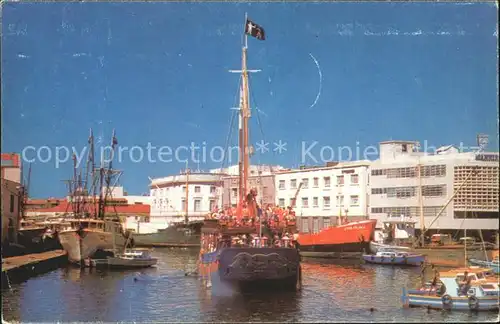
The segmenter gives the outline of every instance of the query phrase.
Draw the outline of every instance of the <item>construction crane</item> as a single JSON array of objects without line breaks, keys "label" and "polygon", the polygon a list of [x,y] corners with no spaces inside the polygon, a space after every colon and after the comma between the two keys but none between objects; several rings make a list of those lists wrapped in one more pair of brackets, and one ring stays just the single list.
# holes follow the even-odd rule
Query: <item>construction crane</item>
[{"label": "construction crane", "polygon": [[303,182],[301,182],[298,187],[295,194],[293,199],[292,201],[291,208],[295,208],[296,202],[296,200],[303,184]]}]

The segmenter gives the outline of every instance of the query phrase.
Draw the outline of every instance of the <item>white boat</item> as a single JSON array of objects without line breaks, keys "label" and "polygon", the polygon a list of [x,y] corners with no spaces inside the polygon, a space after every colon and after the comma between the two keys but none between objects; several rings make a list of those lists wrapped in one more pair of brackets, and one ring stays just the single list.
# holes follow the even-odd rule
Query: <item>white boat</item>
[{"label": "white boat", "polygon": [[411,251],[409,247],[393,245],[389,245],[380,243],[378,243],[371,241],[370,244],[370,252],[373,254],[377,254],[378,252],[397,251],[407,252]]},{"label": "white boat", "polygon": [[120,254],[117,254],[113,257],[108,257],[107,259],[109,267],[134,268],[138,268],[149,267],[157,264],[158,259],[151,256],[150,250],[140,249],[130,249]]}]

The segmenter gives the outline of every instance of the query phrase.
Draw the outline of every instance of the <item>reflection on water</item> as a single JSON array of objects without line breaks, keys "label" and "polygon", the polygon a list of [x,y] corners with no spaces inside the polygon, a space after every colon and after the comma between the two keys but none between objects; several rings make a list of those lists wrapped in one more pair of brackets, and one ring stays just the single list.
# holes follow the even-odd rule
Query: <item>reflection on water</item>
[{"label": "reflection on water", "polygon": [[402,286],[413,286],[419,283],[419,269],[361,265],[354,262],[340,264],[307,260],[303,265],[303,290],[296,293],[241,294],[231,290],[215,280],[211,289],[206,288],[204,281],[196,277],[184,276],[185,272],[195,270],[198,251],[190,249],[156,249],[153,253],[159,260],[157,267],[136,271],[98,271],[82,270],[71,267],[57,270],[2,291],[4,319],[37,322],[72,321],[135,321],[140,322],[163,321],[203,321],[207,322],[224,321],[271,321],[276,322],[289,321],[410,321],[414,322],[427,321],[463,321],[472,322],[497,320],[497,314],[450,313],[420,309],[402,309],[400,298]]}]

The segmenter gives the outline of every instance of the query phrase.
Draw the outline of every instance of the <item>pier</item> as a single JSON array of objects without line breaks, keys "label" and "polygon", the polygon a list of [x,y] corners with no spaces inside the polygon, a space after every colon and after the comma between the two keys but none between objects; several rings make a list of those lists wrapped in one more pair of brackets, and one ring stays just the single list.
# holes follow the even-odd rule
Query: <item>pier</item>
[{"label": "pier", "polygon": [[67,256],[65,250],[56,250],[45,252],[12,257],[2,259],[2,286],[6,287],[11,283],[21,282],[31,277],[45,273],[49,271],[54,270],[67,263]]}]

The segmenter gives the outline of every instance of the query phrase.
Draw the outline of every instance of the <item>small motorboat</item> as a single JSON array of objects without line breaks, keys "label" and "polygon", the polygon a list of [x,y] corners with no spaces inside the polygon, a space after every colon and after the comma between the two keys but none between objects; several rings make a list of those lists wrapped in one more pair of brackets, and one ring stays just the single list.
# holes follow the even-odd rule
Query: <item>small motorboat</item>
[{"label": "small motorboat", "polygon": [[500,305],[499,298],[499,286],[498,281],[483,277],[485,269],[477,268],[467,268],[469,281],[465,287],[458,284],[464,276],[457,271],[464,271],[464,270],[440,272],[439,276],[440,278],[435,287],[427,283],[420,289],[414,289],[408,290],[403,287],[402,301],[404,306],[415,307],[424,307],[442,310],[497,311]]},{"label": "small motorboat", "polygon": [[405,246],[391,245],[379,243],[372,241],[371,241],[369,246],[370,248],[370,252],[374,254],[375,254],[382,251],[394,251],[409,252],[410,248]]},{"label": "small motorboat", "polygon": [[500,273],[500,265],[498,255],[496,258],[491,261],[488,261],[476,259],[469,259],[469,264],[473,265],[474,266],[479,266],[489,268],[495,273]]},{"label": "small motorboat", "polygon": [[373,255],[363,255],[364,262],[375,264],[391,265],[412,266],[419,266],[425,262],[425,256],[421,254],[414,254],[406,252],[392,251],[380,251]]},{"label": "small motorboat", "polygon": [[150,267],[157,264],[158,259],[151,256],[150,250],[144,249],[126,249],[123,253],[107,258],[107,263],[109,267],[134,268],[139,268]]}]

